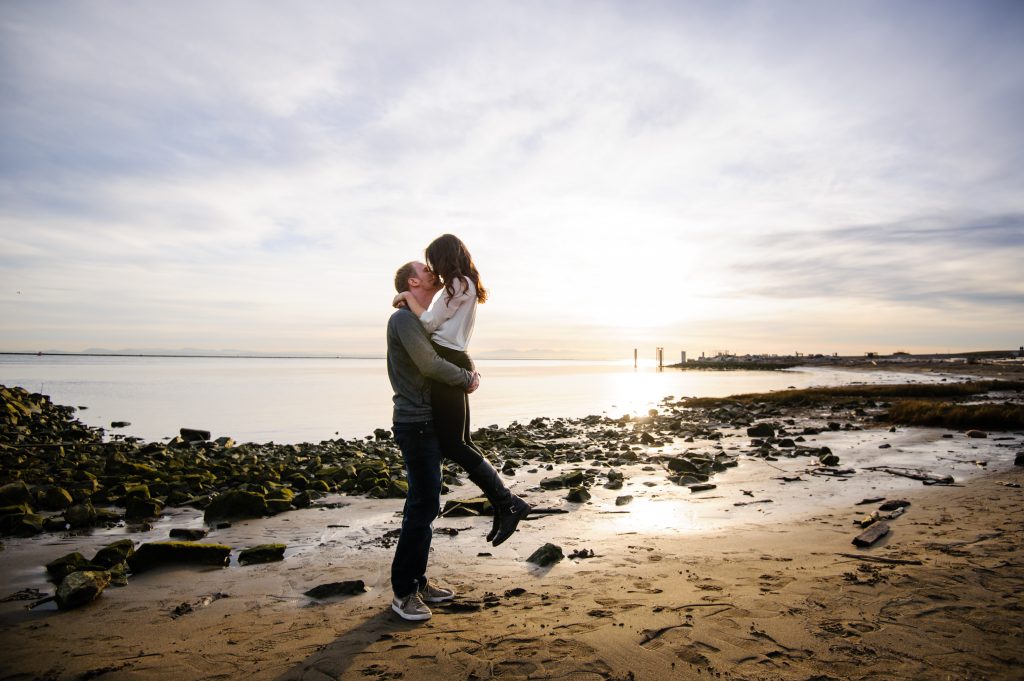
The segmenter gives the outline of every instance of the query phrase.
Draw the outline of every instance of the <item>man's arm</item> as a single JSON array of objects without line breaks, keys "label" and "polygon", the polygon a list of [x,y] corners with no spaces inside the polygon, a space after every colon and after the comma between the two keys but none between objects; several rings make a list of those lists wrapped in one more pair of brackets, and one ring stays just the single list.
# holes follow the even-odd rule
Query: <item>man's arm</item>
[{"label": "man's arm", "polygon": [[395,319],[398,336],[403,346],[421,373],[428,378],[457,387],[468,388],[473,380],[473,374],[441,358],[435,351],[418,320],[415,316],[402,314]]}]

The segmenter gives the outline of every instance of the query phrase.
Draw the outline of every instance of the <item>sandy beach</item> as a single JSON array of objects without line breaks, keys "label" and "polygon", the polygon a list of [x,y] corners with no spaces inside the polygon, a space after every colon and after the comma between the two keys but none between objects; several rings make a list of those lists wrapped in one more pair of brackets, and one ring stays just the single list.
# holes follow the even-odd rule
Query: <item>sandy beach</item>
[{"label": "sandy beach", "polygon": [[[52,603],[28,610],[26,600],[0,602],[0,679],[492,679],[649,680],[682,678],[761,679],[1020,679],[1024,673],[1024,548],[1024,469],[1012,463],[1024,446],[1022,433],[991,433],[984,439],[940,428],[863,428],[853,425],[806,436],[804,446],[826,447],[843,461],[836,476],[805,456],[753,456],[745,429],[724,427],[704,441],[668,438],[643,446],[640,460],[616,468],[626,477],[621,490],[606,487],[607,462],[577,461],[551,467],[524,463],[508,484],[538,507],[562,512],[533,516],[509,542],[494,549],[483,541],[490,517],[441,517],[436,522],[430,576],[455,588],[459,596],[422,625],[402,622],[390,610],[389,568],[402,500],[330,495],[309,508],[214,529],[206,540],[241,547],[274,541],[289,545],[283,562],[238,566],[236,551],[228,568],[166,567],[131,576],[127,588],[107,588],[93,604],[61,613]],[[0,562],[7,594],[30,589],[50,593],[43,564],[71,551],[91,552],[125,535],[139,542],[165,540],[171,528],[203,528],[202,511],[172,507],[145,533],[123,528],[5,540]],[[727,454],[738,463],[713,477],[716,488],[697,492],[666,477],[666,462],[683,450]],[[868,549],[850,544],[862,530],[853,522],[878,509],[883,500],[907,500],[906,513],[887,521],[892,531]],[[566,502],[566,490],[540,487],[543,478],[576,470],[594,475],[586,504]],[[303,594],[315,585],[362,579],[366,593],[319,600]],[[543,569],[525,559],[545,542],[560,546],[567,558]],[[927,486],[892,471],[912,470],[954,478],[956,484]],[[825,412],[800,415],[790,427],[822,422]],[[445,500],[475,496],[475,487],[454,487]]]}]

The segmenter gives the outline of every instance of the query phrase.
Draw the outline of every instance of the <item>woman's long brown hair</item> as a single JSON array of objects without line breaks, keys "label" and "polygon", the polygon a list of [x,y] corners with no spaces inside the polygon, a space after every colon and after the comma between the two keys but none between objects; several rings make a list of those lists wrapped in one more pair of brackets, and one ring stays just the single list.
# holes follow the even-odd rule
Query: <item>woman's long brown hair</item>
[{"label": "woman's long brown hair", "polygon": [[444,234],[429,244],[425,252],[427,263],[436,276],[441,278],[449,301],[454,295],[454,282],[456,278],[464,278],[472,281],[476,289],[476,298],[479,303],[486,302],[488,294],[481,281],[480,276],[464,243],[457,237],[451,234]]}]

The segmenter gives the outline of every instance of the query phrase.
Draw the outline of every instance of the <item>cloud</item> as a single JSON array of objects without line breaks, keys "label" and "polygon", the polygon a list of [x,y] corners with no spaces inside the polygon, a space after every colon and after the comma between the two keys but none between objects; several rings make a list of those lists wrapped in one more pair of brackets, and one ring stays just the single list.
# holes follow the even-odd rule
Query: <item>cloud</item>
[{"label": "cloud", "polygon": [[595,333],[607,348],[703,325],[708,337],[758,338],[752,319],[798,319],[822,297],[859,314],[875,303],[926,310],[950,304],[980,308],[1000,339],[1012,332],[1007,313],[1019,311],[1024,128],[1022,10],[1013,2],[799,3],[461,3],[182,3],[126,6],[65,2],[0,4],[0,328],[10,343],[75,348],[88,329],[90,345],[166,345],[166,335],[257,350],[379,349],[392,271],[444,231],[455,231],[470,245],[494,294],[476,341],[492,348],[576,346],[581,333]]}]

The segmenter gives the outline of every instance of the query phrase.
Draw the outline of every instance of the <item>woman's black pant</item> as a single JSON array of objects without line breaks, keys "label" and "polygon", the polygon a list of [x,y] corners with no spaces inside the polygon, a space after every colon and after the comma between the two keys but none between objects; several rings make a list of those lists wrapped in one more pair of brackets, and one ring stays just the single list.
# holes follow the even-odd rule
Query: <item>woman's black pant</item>
[{"label": "woman's black pant", "polygon": [[[468,396],[465,389],[431,380],[430,385],[434,427],[444,457],[454,461],[468,472],[474,469],[484,460],[482,453],[472,440],[470,432],[470,410]],[[457,366],[471,372],[476,369],[467,352],[454,350],[434,343],[433,345],[439,356]]]}]

